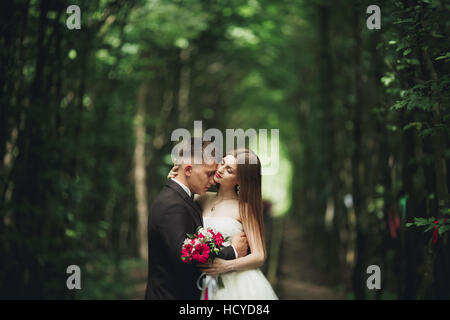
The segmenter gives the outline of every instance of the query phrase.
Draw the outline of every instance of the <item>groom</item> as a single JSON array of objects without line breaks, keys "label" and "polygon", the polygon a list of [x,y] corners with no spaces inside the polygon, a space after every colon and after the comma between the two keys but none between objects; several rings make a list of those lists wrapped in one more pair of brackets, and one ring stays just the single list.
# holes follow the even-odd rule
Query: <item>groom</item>
[{"label": "groom", "polygon": [[[168,181],[160,193],[155,199],[150,212],[148,222],[148,278],[145,299],[177,299],[196,300],[200,299],[200,292],[197,287],[196,282],[201,273],[194,263],[187,264],[183,263],[180,257],[182,244],[186,237],[187,233],[193,234],[198,226],[202,226],[202,212],[200,206],[193,201],[194,192],[202,196],[215,183],[213,179],[217,166],[217,162],[203,162],[199,164],[194,164],[194,152],[191,151],[192,156],[185,157],[177,177]],[[231,239],[231,246],[224,248],[218,256],[223,259],[229,260],[247,255],[248,244],[244,232]],[[202,146],[202,154],[209,142],[200,141],[196,142]],[[194,140],[199,138],[193,138],[190,142],[192,151],[194,150]]]}]

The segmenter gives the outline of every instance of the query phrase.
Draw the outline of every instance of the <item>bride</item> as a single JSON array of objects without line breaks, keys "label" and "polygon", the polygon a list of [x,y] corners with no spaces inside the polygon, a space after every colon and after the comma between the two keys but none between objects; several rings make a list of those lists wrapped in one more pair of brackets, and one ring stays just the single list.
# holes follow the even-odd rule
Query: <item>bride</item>
[{"label": "bride", "polygon": [[[212,277],[220,275],[224,285],[215,292],[212,298],[218,300],[274,300],[278,299],[270,284],[260,269],[264,262],[266,254],[262,208],[261,181],[261,164],[255,153],[248,149],[238,149],[225,156],[219,165],[214,177],[219,192],[208,192],[203,196],[195,195],[194,200],[201,206],[202,210],[204,227],[214,229],[231,238],[244,230],[248,240],[250,254],[233,260],[224,260],[217,257],[212,264],[200,265],[200,269],[208,275]],[[203,288],[201,299],[211,299],[212,293],[208,294]],[[170,172],[168,177],[175,177],[179,167],[175,166]]]}]

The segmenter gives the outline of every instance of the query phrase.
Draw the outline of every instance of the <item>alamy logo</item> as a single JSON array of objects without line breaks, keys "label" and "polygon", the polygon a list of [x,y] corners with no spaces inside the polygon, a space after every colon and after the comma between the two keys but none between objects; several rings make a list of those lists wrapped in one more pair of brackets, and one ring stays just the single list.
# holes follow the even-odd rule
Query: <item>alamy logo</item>
[{"label": "alamy logo", "polygon": [[76,29],[81,29],[81,11],[79,6],[77,5],[72,5],[67,8],[66,13],[71,14],[67,19],[66,21],[66,25],[69,30]]},{"label": "alamy logo", "polygon": [[366,284],[368,289],[370,290],[377,289],[381,289],[381,271],[379,266],[377,265],[370,265],[369,267],[368,265],[366,272],[372,275],[367,279]]},{"label": "alamy logo", "polygon": [[[279,129],[270,129],[270,138],[268,137],[267,129],[259,129],[257,133],[256,129],[250,128],[245,131],[242,129],[225,129],[225,150],[229,152],[236,148],[238,149],[246,147],[246,138],[249,142],[248,147],[257,154],[261,163],[261,175],[273,175],[278,172],[279,164]],[[219,129],[213,128],[207,129],[203,134],[202,129],[202,121],[194,121],[194,137],[202,137],[202,140],[211,142],[201,154],[201,146],[194,145],[194,164],[201,164],[204,159],[213,158],[219,163],[223,157],[224,143],[224,135]],[[180,157],[180,151],[184,155],[191,155],[190,144],[188,143],[191,139],[191,134],[187,129],[179,128],[173,131],[171,135],[171,141],[182,141],[174,146],[171,153],[172,161],[176,162]],[[245,159],[237,159],[238,164],[244,163]],[[256,164],[251,162],[257,160],[253,158],[250,158],[250,164]],[[235,146],[235,138],[238,142]],[[269,141],[270,140],[270,152],[269,149]]]},{"label": "alamy logo", "polygon": [[379,6],[375,5],[369,5],[371,6],[367,7],[366,12],[367,14],[371,14],[368,18],[366,22],[366,25],[369,30],[377,29],[381,29],[381,11]]},{"label": "alamy logo", "polygon": [[67,274],[71,274],[68,278],[66,282],[66,285],[69,290],[77,289],[81,289],[81,271],[79,266],[77,265],[71,265],[67,267],[66,272]]}]

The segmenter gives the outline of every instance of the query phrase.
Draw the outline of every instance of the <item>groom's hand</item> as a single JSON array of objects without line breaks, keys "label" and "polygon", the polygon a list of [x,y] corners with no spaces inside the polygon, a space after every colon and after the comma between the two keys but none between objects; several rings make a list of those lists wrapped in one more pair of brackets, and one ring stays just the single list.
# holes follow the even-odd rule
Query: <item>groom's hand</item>
[{"label": "groom's hand", "polygon": [[247,238],[244,232],[241,232],[233,237],[231,240],[231,244],[235,249],[238,255],[238,257],[243,257],[247,255],[248,249],[248,243]]}]

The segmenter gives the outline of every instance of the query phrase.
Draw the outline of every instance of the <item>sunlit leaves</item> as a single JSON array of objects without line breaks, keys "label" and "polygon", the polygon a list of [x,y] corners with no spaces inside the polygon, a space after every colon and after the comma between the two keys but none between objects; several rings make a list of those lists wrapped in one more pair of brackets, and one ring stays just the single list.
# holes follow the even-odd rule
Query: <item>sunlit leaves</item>
[{"label": "sunlit leaves", "polygon": [[77,51],[75,49],[71,49],[68,54],[68,57],[72,60],[74,60],[77,56]]},{"label": "sunlit leaves", "polygon": [[395,74],[392,72],[387,72],[386,75],[381,78],[381,82],[386,86],[389,86],[395,79]]},{"label": "sunlit leaves", "polygon": [[[444,104],[449,102],[450,96],[449,90],[450,90],[450,76],[445,76],[438,80],[430,80],[423,83],[420,83],[411,88],[401,92],[401,96],[402,100],[397,101],[392,107],[393,110],[398,110],[404,108],[408,110],[419,109],[425,111],[431,111],[432,107],[438,104]],[[384,77],[384,80],[388,79]]]},{"label": "sunlit leaves", "polygon": [[116,57],[110,54],[110,52],[106,49],[101,49],[97,51],[96,56],[98,60],[105,63],[109,65],[113,65],[116,61]]},{"label": "sunlit leaves", "polygon": [[442,55],[434,59],[437,61],[445,59],[445,60],[447,63],[450,59],[450,52],[448,52],[444,55]]},{"label": "sunlit leaves", "polygon": [[259,40],[255,35],[251,29],[243,28],[235,26],[231,26],[228,30],[227,35],[230,38],[234,40],[237,44],[242,46],[255,45],[259,43]]},{"label": "sunlit leaves", "polygon": [[203,10],[203,6],[202,1],[188,1],[190,3],[153,0],[149,0],[143,7],[132,12],[130,19],[130,24],[134,25],[135,31],[140,33],[146,38],[163,46],[184,45],[185,41],[193,38],[198,35],[201,31],[206,29],[211,16],[207,11]]}]

